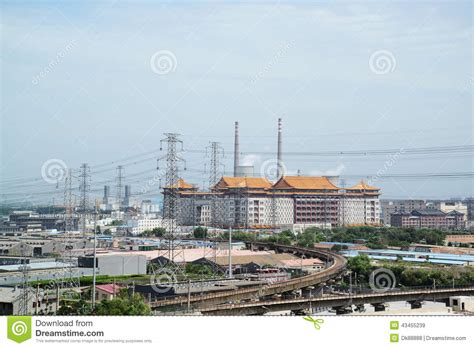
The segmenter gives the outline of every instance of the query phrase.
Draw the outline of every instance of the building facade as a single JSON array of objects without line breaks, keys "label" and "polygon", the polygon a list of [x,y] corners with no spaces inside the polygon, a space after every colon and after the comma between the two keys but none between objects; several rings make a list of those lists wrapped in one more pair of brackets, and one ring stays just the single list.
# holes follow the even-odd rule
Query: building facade
[{"label": "building facade", "polygon": [[382,219],[382,223],[386,225],[391,225],[391,214],[397,213],[404,212],[408,213],[414,210],[425,210],[427,207],[425,200],[417,199],[399,199],[397,200],[381,200]]},{"label": "building facade", "polygon": [[[380,221],[379,189],[368,185],[363,182],[351,187],[343,189],[337,186],[332,178],[326,177],[292,176],[283,176],[274,184],[264,178],[236,177],[222,177],[210,192],[201,192],[196,189],[191,189],[192,185],[181,182],[175,193],[178,198],[178,220],[180,225],[201,225],[240,228],[269,228],[276,227],[298,229],[302,229],[313,226],[330,228],[338,226],[361,225],[378,225]],[[164,191],[165,197],[169,189]]]},{"label": "building facade", "polygon": [[434,209],[430,209],[426,210],[415,210],[410,213],[406,212],[402,212],[391,214],[391,225],[395,227],[431,228],[440,229],[464,229],[466,224],[464,214],[454,211],[447,213]]}]

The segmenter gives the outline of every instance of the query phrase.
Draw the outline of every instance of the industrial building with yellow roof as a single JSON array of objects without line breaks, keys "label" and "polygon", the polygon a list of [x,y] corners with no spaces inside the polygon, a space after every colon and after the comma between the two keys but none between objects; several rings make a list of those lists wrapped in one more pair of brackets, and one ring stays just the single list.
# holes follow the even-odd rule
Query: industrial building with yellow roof
[{"label": "industrial building with yellow roof", "polygon": [[[179,197],[180,213],[178,219],[181,225],[204,225],[208,226],[259,229],[279,227],[299,230],[313,226],[330,228],[330,227],[354,225],[378,225],[380,221],[379,189],[369,185],[362,181],[352,187],[342,188],[338,186],[337,177],[313,176],[283,176],[273,184],[267,178],[249,177],[223,177],[207,192],[198,191],[195,187],[182,181],[180,187],[176,190]],[[211,218],[211,214],[215,214],[214,223]]]},{"label": "industrial building with yellow roof", "polygon": [[165,188],[163,193],[165,197],[164,211],[166,215],[167,203],[167,194],[178,198],[177,224],[190,226],[203,225],[213,227],[247,229],[289,229],[300,231],[312,226],[328,228],[339,226],[356,225],[380,225],[380,190],[362,181],[355,185],[347,188],[339,187],[339,178],[335,176],[286,176],[282,158],[282,120],[278,118],[278,135],[276,167],[276,179],[273,183],[267,178],[241,174],[249,170],[248,166],[240,166],[239,124],[235,121],[234,164],[234,176],[222,176],[207,192],[203,192],[181,179],[172,187]]}]

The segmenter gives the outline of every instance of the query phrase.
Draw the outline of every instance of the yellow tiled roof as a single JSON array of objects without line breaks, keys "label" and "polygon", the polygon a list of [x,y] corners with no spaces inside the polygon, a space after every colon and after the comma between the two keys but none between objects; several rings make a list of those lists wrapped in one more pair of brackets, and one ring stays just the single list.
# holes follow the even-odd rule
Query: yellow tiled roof
[{"label": "yellow tiled roof", "polygon": [[327,177],[319,176],[284,176],[272,187],[278,189],[285,189],[318,190],[338,190],[339,188],[332,183],[330,181]]},{"label": "yellow tiled roof", "polygon": [[[182,178],[178,179],[177,185],[175,185],[171,186],[174,188],[178,187],[176,188],[183,189],[191,189],[195,187],[191,184],[187,183],[182,179],[180,179]],[[165,187],[168,188],[170,187]]]},{"label": "yellow tiled roof", "polygon": [[364,180],[361,180],[359,183],[351,187],[347,188],[347,190],[365,190],[372,191],[379,190],[379,188],[372,186],[369,185],[364,182]]},{"label": "yellow tiled roof", "polygon": [[216,184],[215,188],[258,188],[263,189],[270,188],[272,185],[270,181],[266,178],[248,177],[222,177],[220,181]]}]

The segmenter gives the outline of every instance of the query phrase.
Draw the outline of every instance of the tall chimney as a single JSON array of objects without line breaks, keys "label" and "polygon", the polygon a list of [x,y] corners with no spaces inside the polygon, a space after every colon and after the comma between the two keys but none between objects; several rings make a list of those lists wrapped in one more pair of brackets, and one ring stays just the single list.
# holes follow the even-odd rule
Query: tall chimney
[{"label": "tall chimney", "polygon": [[282,152],[282,121],[280,117],[278,120],[278,134],[277,153],[277,180],[283,175],[284,175],[283,171]]},{"label": "tall chimney", "polygon": [[235,131],[234,150],[234,177],[238,177],[239,158],[240,154],[239,156],[240,149],[239,148],[239,126],[238,122],[235,122]]},{"label": "tall chimney", "polygon": [[104,187],[104,191],[103,204],[109,204],[110,190],[110,186],[106,185]]}]

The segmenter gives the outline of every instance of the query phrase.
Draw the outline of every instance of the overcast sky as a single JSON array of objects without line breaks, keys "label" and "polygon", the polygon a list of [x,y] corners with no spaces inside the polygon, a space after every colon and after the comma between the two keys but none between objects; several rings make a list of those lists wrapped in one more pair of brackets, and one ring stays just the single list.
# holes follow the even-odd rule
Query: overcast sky
[{"label": "overcast sky", "polygon": [[[8,185],[12,178],[41,178],[44,162],[57,158],[73,169],[86,162],[93,166],[159,149],[159,141],[165,132],[180,132],[186,150],[203,151],[210,141],[220,141],[225,150],[225,170],[232,171],[233,121],[240,121],[243,162],[254,165],[258,175],[265,161],[273,156],[261,153],[276,150],[276,121],[281,116],[284,126],[284,152],[314,152],[340,150],[403,149],[395,161],[386,155],[354,157],[340,156],[308,157],[287,154],[283,159],[288,173],[348,175],[347,182],[351,185],[355,174],[371,176],[375,174],[473,172],[472,153],[406,156],[402,151],[409,148],[473,144],[472,1],[387,1],[345,2],[267,1],[239,3],[217,2],[110,2],[2,1],[1,46],[2,113],[1,136],[1,187],[7,195],[22,188]],[[473,178],[457,179],[375,180],[385,197],[440,197],[473,195]],[[182,175],[187,180],[201,185],[208,175],[201,172],[207,159],[203,153],[184,152],[189,170]],[[126,166],[125,175],[156,169],[156,160]],[[92,176],[92,188],[100,188],[99,182],[113,179],[115,173],[111,165],[110,170]],[[147,173],[132,180],[135,192],[143,189],[143,180],[154,175]],[[27,189],[39,190],[56,189],[54,184],[41,181]]]}]

